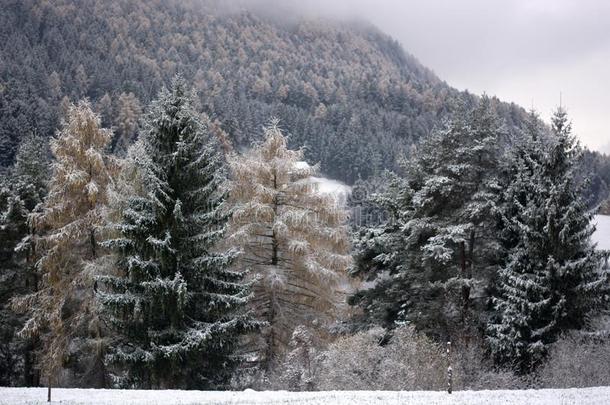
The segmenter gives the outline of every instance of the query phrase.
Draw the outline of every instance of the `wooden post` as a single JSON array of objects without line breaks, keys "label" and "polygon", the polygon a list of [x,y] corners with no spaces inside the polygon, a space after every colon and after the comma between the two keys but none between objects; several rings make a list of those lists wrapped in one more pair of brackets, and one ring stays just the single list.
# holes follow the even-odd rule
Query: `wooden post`
[{"label": "wooden post", "polygon": [[448,383],[447,389],[449,394],[453,393],[452,392],[452,371],[450,355],[451,355],[451,343],[449,340],[447,343],[447,362],[448,366],[447,371],[447,385]]},{"label": "wooden post", "polygon": [[52,390],[51,383],[51,377],[49,377],[48,380],[48,389],[47,402],[51,402],[51,388]]}]

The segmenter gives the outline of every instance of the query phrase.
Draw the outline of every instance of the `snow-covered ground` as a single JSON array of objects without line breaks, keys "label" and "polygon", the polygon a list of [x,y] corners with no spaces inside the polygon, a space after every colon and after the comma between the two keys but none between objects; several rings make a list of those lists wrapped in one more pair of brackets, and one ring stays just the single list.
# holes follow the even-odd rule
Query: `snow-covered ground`
[{"label": "snow-covered ground", "polygon": [[592,236],[593,241],[597,243],[597,248],[601,250],[610,250],[610,216],[604,215],[596,215],[595,218],[596,228],[597,228],[595,232]]},{"label": "snow-covered ground", "polygon": [[[300,393],[290,392],[256,392],[252,391],[234,392],[181,391],[175,390],[154,391],[130,390],[60,389],[53,389],[53,402],[67,405],[83,404],[108,405],[132,404],[145,405],[199,404],[204,405],[271,404],[283,404],[298,405],[302,404],[323,405],[383,405],[387,404],[438,405],[493,405],[497,404],[510,405],[514,404],[525,405],[605,405],[610,404],[610,387],[556,390],[494,391],[473,391],[455,392],[450,395],[444,392],[411,392],[363,391],[307,392]],[[46,404],[46,388],[0,388],[0,404]]]},{"label": "snow-covered ground", "polygon": [[310,177],[310,179],[313,183],[317,184],[317,191],[323,194],[328,194],[334,196],[334,197],[338,203],[345,204],[351,192],[351,187],[339,181],[323,177]]},{"label": "snow-covered ground", "polygon": [[[351,192],[351,187],[337,180],[332,179],[325,177],[319,177],[313,176],[308,179],[312,182],[316,184],[318,192],[324,194],[328,194],[334,196],[337,202],[344,204],[348,197]],[[299,161],[293,166],[299,169],[303,169],[311,167],[307,162],[303,161]]]}]

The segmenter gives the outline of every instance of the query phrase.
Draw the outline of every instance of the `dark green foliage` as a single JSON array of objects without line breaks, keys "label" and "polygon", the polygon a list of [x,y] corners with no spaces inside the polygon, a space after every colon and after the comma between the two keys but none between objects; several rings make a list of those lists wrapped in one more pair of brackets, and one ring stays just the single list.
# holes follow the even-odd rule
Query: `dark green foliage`
[{"label": "dark green foliage", "polygon": [[28,222],[28,215],[34,211],[46,193],[46,181],[48,177],[48,148],[44,139],[34,136],[27,136],[18,150],[15,165],[3,175],[0,184],[0,368],[0,385],[6,386],[19,385],[31,385],[35,383],[35,373],[33,369],[34,341],[19,337],[16,332],[23,326],[24,319],[11,309],[11,299],[35,291],[37,282],[34,268],[31,238],[33,230]]},{"label": "dark green foliage", "polygon": [[494,204],[497,187],[496,179],[499,145],[504,142],[502,127],[494,111],[492,100],[484,97],[474,110],[460,113],[424,141],[413,159],[405,164],[405,177],[395,177],[388,191],[375,197],[377,201],[388,210],[390,217],[381,227],[361,231],[363,237],[357,247],[357,268],[363,273],[378,280],[374,288],[359,292],[351,301],[359,303],[374,321],[390,326],[398,321],[411,323],[427,333],[444,339],[453,336],[473,333],[482,320],[482,306],[478,296],[482,295],[491,278],[496,248],[494,237],[490,233],[490,212]]},{"label": "dark green foliage", "polygon": [[527,130],[509,158],[505,168],[502,191],[497,211],[499,240],[502,246],[501,259],[493,301],[498,318],[488,326],[487,331],[491,351],[498,363],[511,366],[523,373],[531,371],[545,358],[549,345],[564,331],[584,328],[589,313],[594,313],[601,307],[608,280],[602,269],[602,254],[594,250],[590,237],[594,229],[592,223],[593,213],[588,211],[575,175],[582,152],[571,132],[565,111],[559,108],[552,120],[553,137],[547,141],[541,137],[541,125],[537,117],[532,113]]},{"label": "dark green foliage", "polygon": [[224,170],[205,124],[199,119],[192,106],[192,97],[181,79],[175,79],[170,90],[163,90],[146,117],[142,142],[130,150],[130,157],[141,175],[143,193],[129,198],[123,221],[117,226],[121,236],[106,243],[117,251],[120,274],[99,278],[105,288],[99,294],[100,301],[110,316],[116,335],[107,358],[119,386],[146,387],[216,389],[226,385],[239,359],[235,352],[240,336],[256,329],[257,325],[243,309],[249,297],[247,287],[242,280],[243,274],[229,269],[236,252],[216,250],[215,246],[223,234],[228,213],[224,207],[225,193],[223,186]]}]

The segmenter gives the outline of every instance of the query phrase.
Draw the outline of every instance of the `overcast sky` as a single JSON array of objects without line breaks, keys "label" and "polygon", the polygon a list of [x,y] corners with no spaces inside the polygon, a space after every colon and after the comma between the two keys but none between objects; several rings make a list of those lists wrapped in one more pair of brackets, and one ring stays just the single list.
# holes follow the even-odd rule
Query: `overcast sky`
[{"label": "overcast sky", "polygon": [[513,101],[529,109],[533,105],[547,122],[553,108],[559,103],[559,93],[563,93],[563,102],[572,118],[575,131],[583,143],[594,149],[610,152],[610,68],[610,1],[602,0],[349,0],[274,0],[286,4],[292,2],[304,11],[342,18],[358,17],[370,21],[402,43],[405,49],[438,74],[440,78],[461,90],[467,89],[478,94],[485,92],[507,101]]}]

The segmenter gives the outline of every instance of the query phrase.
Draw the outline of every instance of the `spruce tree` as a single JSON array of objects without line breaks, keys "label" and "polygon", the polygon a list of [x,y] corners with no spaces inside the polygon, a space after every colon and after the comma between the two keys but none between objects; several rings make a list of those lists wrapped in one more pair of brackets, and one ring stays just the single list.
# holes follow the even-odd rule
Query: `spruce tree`
[{"label": "spruce tree", "polygon": [[591,237],[595,229],[593,222],[595,212],[587,208],[583,190],[587,185],[579,181],[578,169],[583,157],[583,150],[573,134],[566,110],[560,106],[552,116],[551,125],[554,141],[545,169],[545,178],[551,182],[549,197],[546,206],[548,210],[547,222],[544,229],[549,233],[552,248],[553,266],[551,273],[556,305],[553,312],[558,316],[557,325],[560,331],[571,329],[582,329],[590,315],[602,308],[604,293],[608,291],[607,277],[602,270],[603,254],[595,249]]},{"label": "spruce tree", "polygon": [[491,352],[498,363],[511,366],[523,373],[531,371],[542,361],[550,344],[564,331],[583,327],[588,315],[600,305],[606,280],[602,272],[601,256],[589,240],[594,228],[591,223],[592,213],[588,211],[580,193],[580,186],[574,182],[581,151],[573,136],[564,110],[559,109],[552,119],[552,136],[550,140],[544,139],[541,125],[536,115],[532,112],[526,131],[511,153],[504,171],[503,188],[496,213],[498,220],[498,234],[502,249],[498,278],[493,294],[493,302],[498,315],[496,321],[487,326],[487,334]]},{"label": "spruce tree", "polygon": [[207,121],[203,123],[191,104],[193,99],[182,78],[175,78],[170,90],[163,90],[146,116],[142,138],[129,152],[132,167],[136,168],[140,184],[135,186],[136,194],[128,199],[121,223],[117,224],[118,236],[107,241],[107,245],[116,251],[118,258],[118,272],[100,278],[101,285],[98,297],[114,329],[115,339],[106,359],[118,386],[136,387],[217,389],[225,386],[240,359],[236,352],[240,336],[256,329],[257,325],[243,309],[249,298],[248,285],[242,281],[243,273],[229,268],[235,257],[235,251],[217,249],[217,243],[223,234],[229,213],[225,204],[224,172],[217,149],[210,136]]}]

